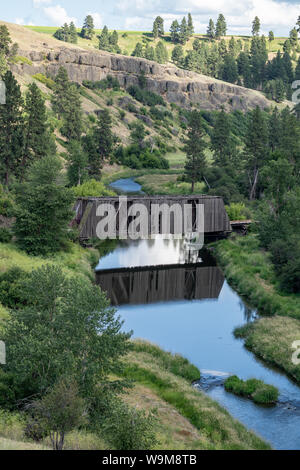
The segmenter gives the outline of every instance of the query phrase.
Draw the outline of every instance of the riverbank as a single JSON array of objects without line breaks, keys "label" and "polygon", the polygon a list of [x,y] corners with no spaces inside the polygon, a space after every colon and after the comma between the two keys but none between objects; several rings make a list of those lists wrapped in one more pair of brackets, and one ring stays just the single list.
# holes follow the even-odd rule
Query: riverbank
[{"label": "riverbank", "polygon": [[[194,389],[191,385],[192,381],[199,379],[200,375],[199,370],[185,359],[178,355],[173,355],[149,343],[142,341],[134,341],[133,349],[125,359],[126,365],[124,376],[134,381],[134,385],[122,399],[130,405],[154,414],[156,419],[154,428],[158,443],[154,449],[159,450],[253,450],[270,449],[270,446],[236,420],[222,407],[199,390]],[[51,446],[47,438],[40,443],[36,445],[25,437],[24,430],[24,423],[21,415],[4,413],[0,411],[0,448],[45,450]],[[105,440],[105,436],[100,437],[85,430],[81,430],[66,434],[66,450],[112,450],[110,445]]]},{"label": "riverbank", "polygon": [[300,384],[300,365],[293,364],[292,359],[293,352],[292,343],[300,339],[300,296],[295,294],[288,294],[281,291],[268,253],[261,249],[256,234],[251,234],[244,237],[235,237],[212,244],[212,250],[229,283],[252,307],[257,309],[260,314],[268,316],[257,320],[252,324],[236,330],[236,336],[245,339],[246,347],[270,365],[277,366]]}]

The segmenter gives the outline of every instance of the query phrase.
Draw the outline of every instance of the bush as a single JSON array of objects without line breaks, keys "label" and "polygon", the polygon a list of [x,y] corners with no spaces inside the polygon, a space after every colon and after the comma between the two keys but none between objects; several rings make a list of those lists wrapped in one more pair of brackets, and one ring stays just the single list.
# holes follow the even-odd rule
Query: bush
[{"label": "bush", "polygon": [[25,295],[23,285],[24,282],[27,277],[27,273],[18,267],[13,267],[4,273],[0,275],[0,304],[6,307],[13,309],[25,304]]},{"label": "bush", "polygon": [[241,220],[246,219],[247,215],[247,209],[244,203],[233,203],[229,206],[226,206],[226,210],[229,217],[231,221],[237,220]]},{"label": "bush", "polygon": [[53,90],[55,86],[55,82],[50,78],[49,78],[44,75],[40,73],[36,73],[38,74],[33,75],[33,78],[37,80],[45,85],[50,89]]},{"label": "bush", "polygon": [[145,105],[150,106],[160,105],[165,106],[165,102],[163,98],[159,95],[150,91],[143,89],[136,85],[131,85],[128,89],[129,94],[138,101]]},{"label": "bush", "polygon": [[111,196],[115,196],[115,193],[112,191],[107,189],[102,182],[91,179],[82,184],[82,185],[75,187],[72,188],[73,192],[76,197],[90,197]]},{"label": "bush", "polygon": [[110,75],[108,75],[107,78],[99,81],[96,81],[84,80],[82,85],[89,89],[94,90],[103,90],[112,89],[116,91],[120,90],[120,85],[118,80]]},{"label": "bush", "polygon": [[130,407],[124,403],[120,402],[115,405],[112,410],[104,425],[104,429],[105,437],[114,448],[120,450],[152,450],[157,443],[157,441],[154,430],[154,426],[156,422],[155,416],[151,413],[147,415],[145,411]]},{"label": "bush", "polygon": [[258,404],[274,404],[278,399],[279,392],[277,388],[271,385],[266,385],[263,381],[256,379],[250,379],[246,381],[242,380],[236,376],[230,376],[225,382],[224,386],[226,391],[229,392],[234,393],[235,395],[247,397],[251,399]]},{"label": "bush", "polygon": [[12,239],[12,234],[10,230],[4,227],[0,227],[0,243],[9,243]]}]

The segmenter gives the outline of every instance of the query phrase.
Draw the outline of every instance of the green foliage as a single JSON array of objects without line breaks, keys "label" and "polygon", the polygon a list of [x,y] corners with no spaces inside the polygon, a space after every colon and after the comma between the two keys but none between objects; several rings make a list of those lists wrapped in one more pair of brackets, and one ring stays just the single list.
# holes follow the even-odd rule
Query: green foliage
[{"label": "green foliage", "polygon": [[86,181],[88,177],[88,155],[84,152],[80,143],[76,141],[71,141],[68,147],[68,170],[67,170],[69,185],[72,186],[80,185]]},{"label": "green foliage", "polygon": [[93,197],[110,196],[114,196],[115,194],[114,192],[107,189],[103,183],[94,179],[91,179],[76,187],[72,188],[73,192],[76,197]]},{"label": "green foliage", "polygon": [[81,32],[81,37],[87,39],[92,39],[95,33],[94,22],[93,17],[90,15],[88,15],[85,19]]},{"label": "green foliage", "polygon": [[26,182],[19,185],[16,190],[16,201],[17,205],[16,214],[16,222],[14,228],[18,246],[31,254],[38,255],[45,255],[59,251],[67,239],[67,229],[73,215],[71,208],[73,200],[73,193],[59,182],[61,167],[60,161],[54,157],[45,157],[33,164],[29,169]]},{"label": "green foliage", "polygon": [[133,98],[147,106],[152,106],[159,105],[164,106],[166,105],[164,100],[163,97],[153,92],[145,90],[145,89],[140,87],[136,85],[133,85],[128,88],[128,92]]},{"label": "green foliage", "polygon": [[78,41],[78,37],[77,30],[73,21],[69,25],[66,23],[54,33],[54,37],[59,40],[70,43],[76,44]]},{"label": "green foliage", "polygon": [[246,381],[241,380],[236,376],[232,376],[227,379],[226,380],[224,385],[227,392],[230,392],[240,396],[251,398],[255,403],[260,404],[273,404],[277,402],[279,394],[279,392],[277,388],[273,386],[265,384],[263,381],[255,379],[250,379]]},{"label": "green foliage", "polygon": [[[23,288],[29,305],[12,311],[10,317],[4,326],[4,339],[10,360],[6,367],[7,372],[13,374],[16,386],[24,399],[36,394],[44,394],[62,378],[75,380],[79,387],[80,396],[92,400],[102,382],[109,388],[108,375],[120,371],[120,358],[127,353],[129,346],[128,341],[129,335],[121,332],[122,324],[115,314],[104,294],[98,288],[81,277],[66,277],[58,267],[48,265],[34,271],[28,276]],[[111,381],[111,392],[115,383]]]},{"label": "green foliage", "polygon": [[247,209],[244,203],[233,203],[229,205],[231,206],[226,206],[226,210],[230,220],[232,221],[239,220],[244,220],[247,216]]},{"label": "green foliage", "polygon": [[4,273],[0,275],[0,303],[6,307],[12,309],[25,304],[26,302],[22,288],[24,282],[27,276],[25,271],[18,267],[13,267]]},{"label": "green foliage", "polygon": [[189,116],[188,133],[188,137],[186,141],[185,150],[187,157],[187,161],[185,167],[185,173],[187,180],[191,182],[192,186],[191,191],[194,192],[194,186],[196,182],[201,182],[204,176],[206,167],[206,162],[205,149],[207,148],[207,144],[204,139],[205,135],[203,128],[202,115],[197,111],[192,111]]},{"label": "green foliage", "polygon": [[36,73],[38,74],[33,75],[33,78],[37,80],[47,86],[49,89],[53,90],[55,86],[55,84],[54,80],[51,79],[40,73]]},{"label": "green foliage", "polygon": [[8,230],[10,229],[4,227],[0,227],[0,243],[9,243],[12,239],[12,235],[13,237],[11,230]]},{"label": "green foliage", "polygon": [[92,90],[101,90],[114,89],[112,90],[117,91],[120,89],[120,85],[118,80],[110,75],[108,75],[107,78],[99,81],[94,81],[84,80],[82,85]]},{"label": "green foliage", "polygon": [[109,418],[106,419],[103,426],[103,430],[105,437],[113,447],[119,450],[152,450],[158,442],[155,435],[154,427],[156,423],[156,420],[152,412],[146,414],[145,410],[140,410],[137,408],[133,408],[121,402],[117,402],[115,406],[112,409]]},{"label": "green foliage", "polygon": [[63,450],[64,446],[66,433],[80,427],[84,422],[84,413],[86,413],[86,406],[84,400],[80,397],[78,385],[69,379],[61,379],[41,400],[33,402],[30,406],[31,411],[41,430],[49,435],[52,443],[53,450]]}]

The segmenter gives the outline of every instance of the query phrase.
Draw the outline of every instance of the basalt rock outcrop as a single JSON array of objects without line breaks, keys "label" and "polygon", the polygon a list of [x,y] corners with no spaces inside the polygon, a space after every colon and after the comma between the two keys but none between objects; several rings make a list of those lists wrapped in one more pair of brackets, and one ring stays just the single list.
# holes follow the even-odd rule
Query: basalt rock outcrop
[{"label": "basalt rock outcrop", "polygon": [[68,47],[60,47],[55,50],[47,50],[46,43],[43,51],[19,51],[19,55],[22,55],[30,59],[31,63],[16,64],[12,66],[14,72],[21,74],[31,74],[41,73],[50,76],[54,76],[62,65],[67,69],[71,81],[81,83],[85,80],[97,81],[106,78],[108,74],[116,77],[122,87],[127,88],[132,85],[138,84],[139,76],[141,72],[145,73],[147,89],[163,96],[168,102],[177,104],[184,107],[191,103],[198,104],[202,109],[213,110],[223,108],[229,111],[233,109],[244,111],[258,106],[262,108],[268,107],[270,103],[261,93],[238,86],[216,80],[212,78],[192,72],[180,69],[174,66],[163,65],[143,59],[106,53],[102,51],[87,51]]}]

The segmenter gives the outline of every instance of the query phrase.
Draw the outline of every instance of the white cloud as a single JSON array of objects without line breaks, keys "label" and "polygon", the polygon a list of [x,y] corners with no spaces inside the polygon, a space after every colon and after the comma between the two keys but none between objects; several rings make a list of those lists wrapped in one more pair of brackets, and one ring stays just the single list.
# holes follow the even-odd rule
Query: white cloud
[{"label": "white cloud", "polygon": [[43,10],[46,16],[52,21],[55,26],[59,26],[64,24],[65,23],[69,23],[73,21],[76,25],[78,22],[77,18],[73,17],[71,17],[68,15],[66,10],[60,5],[55,5],[57,6],[46,7],[45,6]]},{"label": "white cloud", "polygon": [[34,7],[39,7],[39,6],[44,4],[48,4],[52,3],[52,0],[33,0],[33,3]]},{"label": "white cloud", "polygon": [[19,25],[25,25],[25,20],[22,18],[16,18],[15,21],[16,24]]},{"label": "white cloud", "polygon": [[94,24],[96,29],[100,29],[102,27],[103,23],[102,18],[100,14],[96,12],[97,13],[87,12],[89,13],[87,14],[92,16],[94,20]]}]

